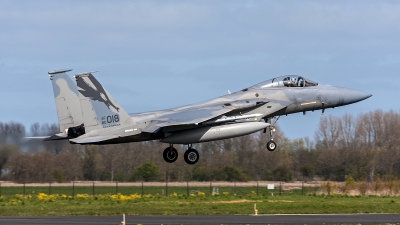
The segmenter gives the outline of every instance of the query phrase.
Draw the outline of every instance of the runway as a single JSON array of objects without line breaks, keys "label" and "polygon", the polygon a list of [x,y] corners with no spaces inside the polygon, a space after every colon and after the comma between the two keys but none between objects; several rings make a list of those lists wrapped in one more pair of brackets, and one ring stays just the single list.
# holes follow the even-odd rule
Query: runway
[{"label": "runway", "polygon": [[[192,216],[172,215],[163,216],[158,215],[154,216],[126,216],[126,224],[211,224],[357,224],[372,224],[395,223],[400,223],[400,214],[328,214],[326,215],[247,215],[212,215],[208,216],[196,215]],[[46,224],[73,225],[80,224],[117,225],[121,223],[122,215],[120,216],[75,216],[21,217],[11,216],[13,217],[0,217],[0,224],[22,224],[39,225]]]}]

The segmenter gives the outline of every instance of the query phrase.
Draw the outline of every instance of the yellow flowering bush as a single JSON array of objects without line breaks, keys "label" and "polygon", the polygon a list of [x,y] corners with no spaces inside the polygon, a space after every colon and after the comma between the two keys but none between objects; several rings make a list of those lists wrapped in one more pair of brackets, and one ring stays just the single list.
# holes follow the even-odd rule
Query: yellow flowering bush
[{"label": "yellow flowering bush", "polygon": [[120,193],[112,195],[109,195],[109,197],[114,200],[116,200],[126,201],[127,200],[133,200],[142,198],[142,196],[136,193],[135,194],[127,195],[123,195]]},{"label": "yellow flowering bush", "polygon": [[18,205],[23,201],[16,199],[11,199],[8,203],[8,205],[14,205],[12,206],[17,205]]},{"label": "yellow flowering bush", "polygon": [[62,198],[64,199],[71,198],[71,196],[67,196],[66,194],[62,194],[61,197]]},{"label": "yellow flowering bush", "polygon": [[21,199],[28,199],[32,198],[32,195],[28,195],[16,194],[16,196],[15,194],[16,198]]},{"label": "yellow flowering bush", "polygon": [[199,191],[194,191],[196,192],[193,192],[189,195],[192,197],[204,197],[207,195],[203,192]]},{"label": "yellow flowering bush", "polygon": [[87,194],[78,194],[75,196],[79,199],[87,199],[92,197]]},{"label": "yellow flowering bush", "polygon": [[[27,195],[17,194],[13,197],[9,198],[0,197],[0,200],[9,199],[10,204],[16,204],[25,200],[31,200],[48,201],[53,202],[51,201],[72,200],[74,199],[79,200],[91,200],[110,201],[108,200],[117,201],[134,201],[143,199],[143,200],[151,198],[163,197],[159,193],[153,194],[149,194],[141,195],[137,193],[126,195],[120,193],[114,194],[100,194],[96,195],[84,194],[77,194],[73,196],[65,194],[47,194],[42,192],[35,195]],[[199,197],[203,198],[207,196],[205,192],[199,191],[193,191],[189,196],[194,198]],[[185,194],[179,194],[174,192],[167,197],[176,198],[180,198],[185,196]],[[227,196],[231,193],[229,192],[222,192],[222,195]],[[250,194],[255,194],[254,190]]]},{"label": "yellow flowering bush", "polygon": [[[40,193],[37,195],[37,199],[43,201],[49,200],[66,199],[72,199],[72,196],[68,196],[64,194],[61,195],[57,194],[51,194],[49,195],[44,193]],[[32,196],[28,197],[29,198],[33,198]],[[78,195],[80,195],[79,193],[77,196],[79,199]]]},{"label": "yellow flowering bush", "polygon": [[37,196],[38,199],[43,201],[44,200],[48,200],[48,195],[44,193],[39,193]]}]

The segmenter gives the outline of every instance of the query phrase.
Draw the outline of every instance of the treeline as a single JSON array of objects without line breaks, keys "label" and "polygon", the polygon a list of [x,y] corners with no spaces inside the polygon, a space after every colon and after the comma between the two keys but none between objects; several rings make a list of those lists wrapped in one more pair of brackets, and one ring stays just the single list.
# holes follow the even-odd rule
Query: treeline
[{"label": "treeline", "polygon": [[274,139],[280,147],[272,153],[265,148],[270,136],[261,132],[236,138],[192,145],[200,154],[200,161],[195,165],[187,165],[182,158],[186,146],[176,146],[180,156],[176,162],[171,164],[164,162],[162,152],[169,145],[154,141],[100,146],[90,145],[86,146],[72,145],[67,141],[44,142],[37,139],[23,139],[27,134],[34,136],[44,136],[59,132],[56,124],[32,124],[28,133],[21,123],[0,123],[0,176],[2,180],[9,180],[17,182],[61,182],[77,180],[130,181],[185,181],[189,180],[204,181],[222,180],[227,181],[272,180],[286,181],[319,179],[337,181],[343,181],[349,178],[362,181],[400,179],[400,113],[393,111],[384,112],[378,110],[356,116],[347,114],[339,117],[331,116],[322,116],[315,134],[314,142],[307,138],[288,140],[278,127]]}]

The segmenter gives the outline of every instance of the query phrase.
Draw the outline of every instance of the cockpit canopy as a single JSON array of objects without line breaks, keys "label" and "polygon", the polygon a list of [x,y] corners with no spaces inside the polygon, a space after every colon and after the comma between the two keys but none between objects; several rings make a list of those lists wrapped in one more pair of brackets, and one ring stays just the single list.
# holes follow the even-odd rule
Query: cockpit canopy
[{"label": "cockpit canopy", "polygon": [[261,88],[280,87],[305,87],[316,86],[319,84],[317,83],[312,81],[304,78],[302,76],[294,75],[287,75],[283,76],[268,80],[253,86],[251,87],[256,88]]}]

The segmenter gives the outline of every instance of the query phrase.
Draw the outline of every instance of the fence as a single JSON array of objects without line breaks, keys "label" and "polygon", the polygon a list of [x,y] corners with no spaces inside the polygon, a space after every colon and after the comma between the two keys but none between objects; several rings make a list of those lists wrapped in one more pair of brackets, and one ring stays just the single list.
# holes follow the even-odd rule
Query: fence
[{"label": "fence", "polygon": [[0,196],[6,196],[19,194],[26,195],[35,195],[40,193],[51,194],[66,194],[74,197],[78,194],[87,194],[91,195],[108,194],[115,194],[120,193],[126,195],[134,194],[147,195],[147,194],[165,196],[169,196],[173,194],[189,196],[191,194],[197,194],[201,192],[207,195],[246,196],[247,195],[262,195],[266,196],[275,195],[296,195],[315,194],[319,189],[319,183],[294,182],[294,183],[260,181],[258,182],[163,182],[139,182],[131,183],[109,182],[92,182],[77,181],[68,183],[38,183],[20,184],[8,182],[0,182]]}]

